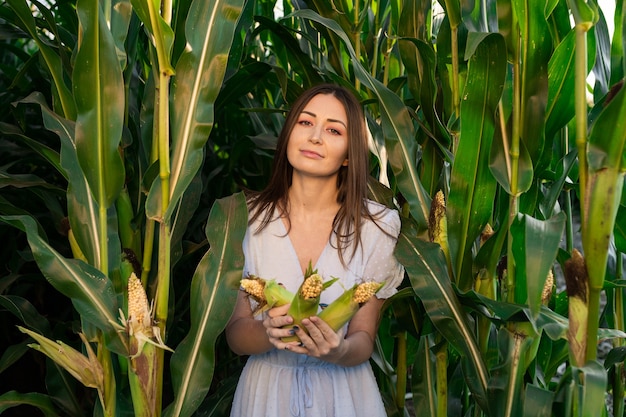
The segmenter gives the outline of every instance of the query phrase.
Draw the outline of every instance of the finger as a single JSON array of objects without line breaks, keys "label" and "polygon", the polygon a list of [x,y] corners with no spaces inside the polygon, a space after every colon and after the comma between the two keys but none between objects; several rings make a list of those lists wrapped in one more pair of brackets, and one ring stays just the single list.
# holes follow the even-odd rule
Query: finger
[{"label": "finger", "polygon": [[272,317],[272,318],[286,315],[289,309],[290,304],[287,304],[282,306],[276,307],[274,307],[268,310],[268,316]]},{"label": "finger", "polygon": [[315,326],[315,328],[325,340],[332,340],[336,338],[337,334],[326,322],[317,316],[314,316],[309,319],[311,323]]},{"label": "finger", "polygon": [[313,339],[317,345],[325,341],[325,335],[320,327],[318,327],[318,324],[325,324],[320,319],[316,320],[315,321],[316,317],[311,317],[310,319],[306,319],[302,320],[302,323],[306,328],[311,339]]}]

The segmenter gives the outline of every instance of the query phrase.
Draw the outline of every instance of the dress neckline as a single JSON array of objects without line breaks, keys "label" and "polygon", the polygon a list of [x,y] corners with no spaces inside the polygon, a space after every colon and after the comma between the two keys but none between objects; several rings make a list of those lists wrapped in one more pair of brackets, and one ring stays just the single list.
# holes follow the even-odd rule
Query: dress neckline
[{"label": "dress neckline", "polygon": [[[305,271],[302,270],[302,266],[300,264],[300,259],[297,252],[295,247],[288,233],[285,225],[281,216],[277,215],[276,220],[279,225],[278,227],[281,229],[281,236],[284,236],[287,240],[287,244],[289,247],[291,252],[291,256],[295,259],[298,271],[304,276]],[[310,261],[312,265],[312,270],[317,270],[327,251],[330,244],[330,239],[328,239],[325,244],[314,263],[312,259]]]}]

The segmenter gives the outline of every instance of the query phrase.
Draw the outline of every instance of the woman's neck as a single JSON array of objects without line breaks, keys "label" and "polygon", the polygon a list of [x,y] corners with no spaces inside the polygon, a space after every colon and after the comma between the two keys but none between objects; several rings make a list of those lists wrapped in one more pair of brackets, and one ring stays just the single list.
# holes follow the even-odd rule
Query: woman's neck
[{"label": "woman's neck", "polygon": [[302,212],[310,212],[325,213],[329,212],[336,213],[339,208],[339,204],[337,200],[338,191],[336,185],[336,177],[331,180],[314,178],[298,179],[294,178],[288,194],[289,205],[291,214],[295,211]]}]

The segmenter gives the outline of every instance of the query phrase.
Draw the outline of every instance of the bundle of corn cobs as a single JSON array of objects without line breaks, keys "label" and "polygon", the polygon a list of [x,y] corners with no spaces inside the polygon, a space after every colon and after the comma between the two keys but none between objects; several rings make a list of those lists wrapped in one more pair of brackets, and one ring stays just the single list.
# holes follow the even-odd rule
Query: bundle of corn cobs
[{"label": "bundle of corn cobs", "polygon": [[[304,279],[295,295],[290,292],[274,280],[268,280],[252,275],[241,280],[241,288],[258,302],[259,306],[255,313],[291,303],[287,314],[293,318],[294,322],[291,326],[296,325],[306,330],[301,324],[303,319],[317,315],[327,323],[333,330],[337,331],[349,321],[363,304],[369,300],[385,284],[373,281],[354,284],[351,288],[344,290],[343,294],[327,306],[318,314],[321,293],[339,278],[332,278],[326,281],[309,265]],[[297,335],[282,339],[286,342],[299,340]]]}]

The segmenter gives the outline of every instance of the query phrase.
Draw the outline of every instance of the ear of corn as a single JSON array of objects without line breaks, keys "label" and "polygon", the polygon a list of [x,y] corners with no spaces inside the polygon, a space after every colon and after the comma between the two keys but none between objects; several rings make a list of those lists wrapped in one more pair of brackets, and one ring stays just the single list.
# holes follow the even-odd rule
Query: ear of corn
[{"label": "ear of corn", "polygon": [[131,272],[128,282],[128,317],[127,321],[122,315],[122,321],[125,322],[129,336],[131,356],[131,359],[141,356],[145,343],[151,344],[159,348],[171,351],[174,351],[163,343],[159,327],[154,325],[152,318],[152,312],[149,306],[146,293],[140,281],[134,272]]},{"label": "ear of corn", "polygon": [[[287,327],[301,326],[302,319],[317,315],[319,307],[320,296],[323,291],[339,279],[334,277],[324,282],[320,274],[317,273],[317,270],[312,270],[311,263],[309,263],[309,267],[305,273],[305,278],[294,296],[287,314],[293,318],[293,323]],[[300,339],[296,335],[281,339],[285,342],[296,341]]]},{"label": "ear of corn", "polygon": [[589,282],[587,269],[585,260],[582,255],[577,249],[573,249],[571,258],[565,261],[564,276],[566,284],[566,290],[568,297],[568,314],[569,326],[567,334],[569,345],[570,360],[577,366],[582,367],[586,361],[587,339],[587,323],[589,312],[588,304]]},{"label": "ear of corn", "polygon": [[446,208],[445,198],[443,193],[440,189],[436,194],[431,203],[428,226],[428,234],[430,241],[439,244],[444,254],[448,265],[451,265],[450,250],[449,250],[447,225]]},{"label": "ear of corn", "polygon": [[356,314],[362,304],[366,302],[380,290],[384,284],[379,282],[372,281],[356,284],[343,292],[343,294],[336,299],[325,308],[321,312],[318,316],[326,322],[334,331],[338,331],[342,327]]},{"label": "ear of corn", "polygon": [[252,313],[255,315],[270,308],[289,304],[293,298],[293,294],[283,286],[277,283],[274,279],[268,280],[250,274],[247,278],[243,278],[240,282],[240,289],[244,291],[256,301],[260,306]]}]

